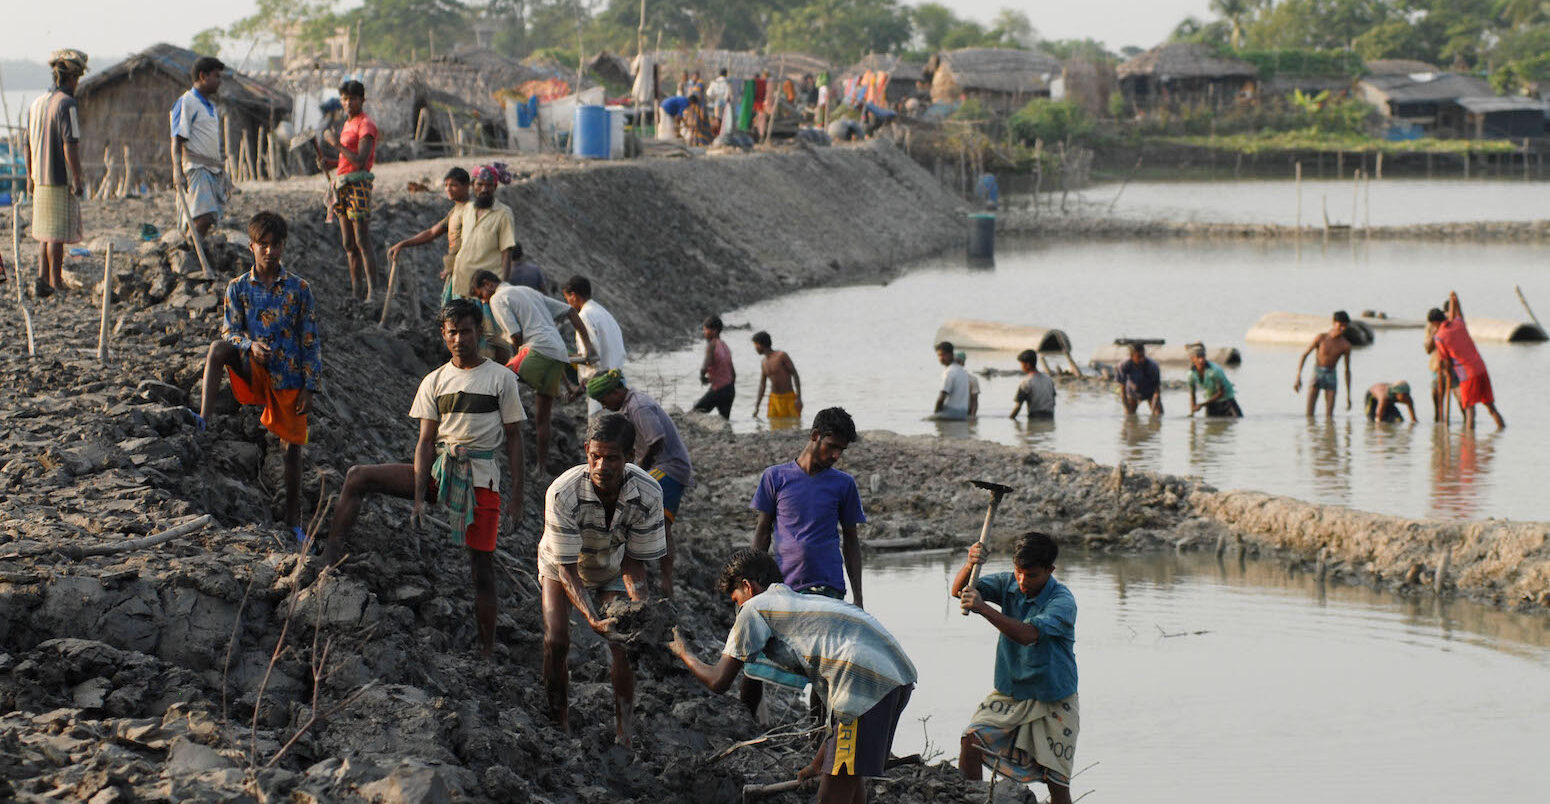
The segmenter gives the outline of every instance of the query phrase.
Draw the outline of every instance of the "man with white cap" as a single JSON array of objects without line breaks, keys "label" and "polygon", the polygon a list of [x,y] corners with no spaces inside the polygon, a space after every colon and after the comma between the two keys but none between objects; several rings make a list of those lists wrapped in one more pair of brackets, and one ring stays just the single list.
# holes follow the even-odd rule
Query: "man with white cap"
[{"label": "man with white cap", "polygon": [[62,263],[65,244],[80,242],[82,235],[80,197],[84,189],[84,180],[79,153],[80,128],[78,107],[74,95],[80,77],[87,69],[87,56],[82,51],[67,48],[54,51],[49,59],[54,84],[48,92],[35,100],[30,107],[24,133],[28,191],[33,198],[32,237],[40,243],[40,269],[35,291],[38,297],[47,297],[63,287]]}]

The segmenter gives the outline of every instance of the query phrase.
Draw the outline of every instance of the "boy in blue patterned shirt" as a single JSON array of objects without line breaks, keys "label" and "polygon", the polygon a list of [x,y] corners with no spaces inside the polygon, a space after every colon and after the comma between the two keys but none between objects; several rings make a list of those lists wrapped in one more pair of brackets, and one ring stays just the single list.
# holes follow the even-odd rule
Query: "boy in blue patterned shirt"
[{"label": "boy in blue patterned shirt", "polygon": [[207,357],[198,424],[202,430],[211,417],[223,367],[230,379],[233,395],[239,403],[263,406],[261,423],[287,445],[284,462],[286,489],[285,521],[300,544],[306,541],[300,526],[300,494],[301,448],[307,441],[307,418],[313,395],[319,387],[322,364],[314,298],[306,281],[280,265],[287,234],[286,221],[276,213],[263,210],[251,218],[247,229],[255,263],[252,270],[230,281],[225,289],[221,338],[212,343]]},{"label": "boy in blue patterned shirt", "polygon": [[1070,590],[1052,576],[1059,547],[1046,533],[1029,532],[1018,537],[1013,554],[1013,571],[982,576],[969,588],[971,570],[984,563],[987,551],[979,542],[971,546],[968,558],[951,587],[965,613],[977,613],[1000,631],[995,664],[994,691],[981,702],[961,740],[959,767],[966,779],[980,780],[982,764],[990,764],[997,773],[1022,783],[1043,782],[1049,787],[1052,804],[1070,804],[1069,785],[1079,727],[1076,664],[1074,654],[1076,603]]}]

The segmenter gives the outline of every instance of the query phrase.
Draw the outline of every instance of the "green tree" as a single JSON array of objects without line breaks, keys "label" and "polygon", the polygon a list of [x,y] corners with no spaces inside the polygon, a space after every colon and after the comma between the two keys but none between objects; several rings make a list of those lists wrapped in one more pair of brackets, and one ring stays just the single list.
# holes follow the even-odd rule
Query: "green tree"
[{"label": "green tree", "polygon": [[897,50],[909,41],[911,34],[910,21],[906,11],[893,0],[813,0],[807,4],[775,14],[768,28],[768,46],[770,50],[804,52],[841,64],[851,64],[867,53],[889,53]]},{"label": "green tree", "polygon": [[224,31],[218,27],[211,27],[196,33],[191,42],[190,48],[200,55],[217,56],[220,51],[220,44],[219,39],[224,35]]},{"label": "green tree", "polygon": [[1348,48],[1361,35],[1378,24],[1401,16],[1401,10],[1393,0],[1284,0],[1259,15],[1247,26],[1246,35],[1258,48],[1331,50]]},{"label": "green tree", "polygon": [[366,0],[362,6],[343,15],[344,24],[359,26],[359,54],[364,58],[371,58],[389,62],[406,62],[414,55],[432,51],[450,52],[467,40],[467,10],[458,0]]},{"label": "green tree", "polygon": [[1026,49],[1031,49],[1039,42],[1039,36],[1026,13],[1003,7],[992,21],[988,35],[997,45]]},{"label": "green tree", "polygon": [[1032,144],[1039,139],[1047,143],[1067,141],[1081,141],[1092,134],[1094,126],[1081,107],[1069,101],[1055,101],[1045,98],[1036,98],[1012,115],[1009,122],[1012,135],[1025,144]]},{"label": "green tree", "polygon": [[1242,48],[1242,40],[1243,26],[1254,9],[1254,0],[1211,0],[1210,7],[1215,13],[1228,23],[1230,30],[1229,42],[1233,50],[1237,50]]},{"label": "green tree", "polygon": [[231,39],[248,42],[250,51],[261,45],[278,45],[283,43],[289,35],[295,35],[305,44],[320,46],[325,38],[332,33],[334,18],[332,11],[338,0],[257,0],[254,13],[233,23],[226,33]]},{"label": "green tree", "polygon": [[938,51],[944,49],[945,39],[961,22],[952,10],[938,3],[922,3],[909,11],[909,17],[924,49],[928,51]]},{"label": "green tree", "polygon": [[1052,56],[1063,61],[1070,59],[1081,59],[1101,63],[1118,61],[1119,57],[1106,49],[1103,43],[1093,39],[1079,39],[1045,40],[1039,43],[1040,49]]}]

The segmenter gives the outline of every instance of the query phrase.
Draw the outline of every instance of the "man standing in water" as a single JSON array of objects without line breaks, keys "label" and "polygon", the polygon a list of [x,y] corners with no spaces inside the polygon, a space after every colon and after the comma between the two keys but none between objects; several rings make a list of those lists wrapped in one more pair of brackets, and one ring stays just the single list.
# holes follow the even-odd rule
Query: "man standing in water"
[{"label": "man standing in water", "polygon": [[[661,559],[667,552],[661,487],[648,473],[628,461],[635,443],[634,428],[625,416],[609,413],[591,420],[585,444],[586,462],[559,475],[546,492],[545,527],[537,552],[544,628],[543,667],[550,718],[568,733],[568,664],[570,611],[574,606],[593,630],[607,638],[613,620],[604,618],[600,609],[623,593],[636,602],[645,599],[648,593],[644,562]],[[616,738],[627,748],[630,744],[635,675],[623,645],[610,643],[612,682],[616,707]]]},{"label": "man standing in water", "polygon": [[1159,365],[1145,354],[1145,344],[1138,341],[1130,341],[1128,358],[1115,369],[1115,379],[1120,385],[1122,403],[1128,415],[1136,414],[1141,402],[1148,402],[1153,416],[1163,415],[1161,395],[1162,386]]},{"label": "man standing in water", "polygon": [[[1207,417],[1242,417],[1243,413],[1235,399],[1235,390],[1220,366],[1207,360],[1205,347],[1201,344],[1193,344],[1189,346],[1191,367],[1188,379],[1190,392],[1191,416],[1204,407]],[[1205,396],[1204,400],[1197,403],[1197,387]]]},{"label": "man standing in water", "polygon": [[1459,404],[1464,413],[1464,426],[1469,429],[1475,429],[1475,405],[1484,404],[1500,430],[1506,426],[1504,420],[1494,404],[1494,395],[1488,371],[1467,329],[1459,300],[1455,291],[1449,293],[1446,313],[1433,307],[1428,314],[1428,322],[1436,325],[1436,333],[1427,345],[1428,351],[1436,350],[1442,358],[1443,377],[1449,380],[1455,389]]},{"label": "man standing in water", "polygon": [[964,367],[956,362],[954,348],[951,342],[944,341],[937,344],[935,348],[939,363],[943,366],[942,385],[934,407],[933,418],[944,420],[963,420],[968,417],[970,404],[970,385],[969,377]]},{"label": "man standing in water", "polygon": [[478,354],[483,312],[477,302],[458,298],[442,308],[438,317],[441,338],[452,359],[423,378],[409,413],[419,421],[419,436],[412,463],[351,466],[348,472],[332,519],[324,559],[329,566],[340,561],[364,496],[377,493],[414,500],[412,522],[419,523],[426,502],[446,504],[453,530],[461,532],[471,560],[476,625],[483,655],[489,656],[493,649],[497,612],[494,561],[501,512],[500,477],[494,453],[504,444],[507,454],[512,522],[522,522],[524,467],[520,424],[525,417],[515,376],[507,368]]},{"label": "man standing in water", "polygon": [[760,404],[769,385],[768,417],[771,421],[800,419],[803,405],[801,397],[800,377],[787,351],[773,350],[771,336],[765,330],[753,334],[752,340],[756,353],[762,357],[760,382],[753,413],[754,418],[758,418]]},{"label": "man standing in water", "polygon": [[1306,416],[1313,417],[1319,392],[1323,391],[1326,404],[1326,417],[1332,417],[1338,388],[1336,365],[1344,358],[1344,377],[1346,389],[1346,410],[1352,407],[1350,359],[1352,346],[1345,336],[1350,323],[1349,315],[1344,310],[1333,313],[1331,330],[1317,335],[1300,357],[1293,392],[1300,391],[1302,386],[1302,368],[1310,353],[1317,352],[1312,383],[1309,388],[1306,407]]},{"label": "man standing in water", "polygon": [[1042,782],[1048,786],[1053,804],[1070,804],[1069,786],[1080,722],[1074,642],[1077,607],[1070,589],[1053,577],[1059,545],[1049,536],[1037,531],[1020,535],[1013,550],[1013,571],[978,577],[971,589],[968,581],[974,566],[984,564],[988,550],[981,544],[971,545],[968,558],[954,579],[950,593],[959,598],[963,612],[979,614],[1000,632],[995,663],[994,690],[982,701],[961,738],[959,768],[966,779],[979,780],[985,763],[998,773],[1023,784]]},{"label": "man standing in water", "polygon": [[709,386],[709,390],[696,402],[693,408],[696,412],[708,413],[715,409],[724,419],[729,419],[735,393],[735,369],[732,362],[730,349],[721,337],[724,325],[719,316],[712,315],[703,322],[702,330],[706,343],[705,354],[700,371],[700,384]]}]

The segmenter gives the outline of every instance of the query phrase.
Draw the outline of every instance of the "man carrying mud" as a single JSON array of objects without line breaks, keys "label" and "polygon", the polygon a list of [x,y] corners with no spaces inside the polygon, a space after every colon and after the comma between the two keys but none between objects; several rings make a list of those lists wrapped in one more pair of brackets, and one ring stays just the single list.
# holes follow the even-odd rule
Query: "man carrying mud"
[{"label": "man carrying mud", "polygon": [[1302,368],[1309,354],[1317,351],[1313,380],[1307,396],[1306,415],[1312,417],[1315,411],[1319,392],[1323,391],[1326,404],[1326,417],[1332,417],[1338,385],[1335,369],[1340,360],[1344,358],[1344,376],[1346,388],[1346,410],[1352,407],[1350,361],[1351,345],[1345,336],[1350,323],[1348,314],[1344,310],[1333,313],[1331,330],[1317,335],[1299,359],[1294,391],[1300,391],[1302,384]]},{"label": "man carrying mud", "polygon": [[471,559],[476,626],[483,656],[490,656],[494,643],[497,609],[494,562],[501,507],[499,468],[494,456],[504,443],[508,462],[511,520],[521,523],[524,494],[524,470],[520,424],[525,417],[515,376],[500,364],[477,353],[483,313],[476,302],[460,298],[445,305],[437,318],[441,337],[452,359],[422,379],[408,415],[419,420],[419,436],[411,463],[356,465],[349,468],[331,523],[324,559],[327,566],[339,563],[364,496],[375,493],[413,500],[412,524],[420,524],[426,503],[445,503],[453,532],[460,532]]},{"label": "man carrying mud", "polygon": [[431,227],[390,246],[387,251],[390,261],[397,259],[402,249],[426,244],[445,234],[447,238],[447,252],[443,259],[443,267],[439,274],[444,283],[442,298],[443,305],[452,297],[450,279],[456,257],[461,245],[461,228],[463,211],[470,199],[470,176],[462,167],[452,167],[444,177],[444,187],[447,198],[452,202],[452,207],[446,216]]},{"label": "man carrying mud", "polygon": [[307,441],[308,415],[323,369],[314,298],[307,281],[285,269],[281,262],[288,231],[285,219],[273,212],[261,211],[249,221],[248,230],[254,269],[229,281],[224,292],[224,314],[219,337],[210,347],[204,371],[198,426],[203,430],[213,418],[215,397],[219,389],[222,368],[229,377],[234,398],[241,404],[263,406],[261,424],[286,444],[284,471],[286,490],[285,522],[300,545],[307,541],[300,525],[301,448]]},{"label": "man carrying mud", "polygon": [[979,614],[1000,632],[996,656],[993,691],[982,701],[961,738],[959,768],[966,779],[980,780],[985,763],[999,774],[1024,784],[1041,782],[1047,785],[1054,804],[1070,804],[1069,786],[1079,728],[1076,661],[1074,655],[1076,603],[1070,590],[1052,576],[1059,547],[1046,533],[1028,532],[1018,538],[1013,551],[1013,571],[981,576],[968,588],[972,568],[984,564],[988,551],[983,544],[972,544],[967,560],[954,579],[950,593],[959,598],[962,611]]},{"label": "man carrying mud", "polygon": [[170,112],[171,158],[176,189],[185,194],[189,224],[203,238],[218,220],[227,201],[228,179],[224,172],[224,155],[222,151],[222,121],[216,101],[225,65],[214,57],[206,56],[198,58],[192,69],[193,87],[176,100]]},{"label": "man carrying mud", "polygon": [[882,776],[899,720],[917,681],[917,671],[897,640],[873,616],[852,605],[818,595],[801,595],[782,582],[781,570],[766,552],[745,548],[734,553],[720,572],[717,589],[739,608],[718,663],[709,666],[696,657],[676,629],[669,648],[701,683],[718,694],[726,691],[746,663],[758,658],[775,664],[788,673],[809,678],[815,691],[821,690],[833,719],[828,738],[819,748],[811,763],[797,771],[799,781],[819,777],[818,800],[824,804],[851,804],[868,801],[864,778]]},{"label": "man carrying mud", "polygon": [[1442,377],[1455,391],[1458,402],[1464,413],[1464,426],[1469,429],[1475,429],[1475,405],[1483,404],[1496,423],[1498,430],[1505,427],[1504,419],[1494,406],[1494,395],[1488,371],[1468,331],[1456,292],[1450,292],[1446,312],[1435,308],[1428,312],[1428,321],[1436,327],[1435,333],[1427,345],[1428,352],[1435,350],[1442,359]]},{"label": "man carrying mud", "polygon": [[647,471],[662,489],[666,553],[660,560],[663,594],[673,598],[673,572],[675,548],[672,532],[680,502],[685,491],[693,486],[692,466],[686,447],[671,418],[655,399],[643,391],[627,387],[621,371],[613,369],[592,377],[586,384],[587,395],[609,411],[625,415],[634,427],[635,439],[629,456],[638,467]]},{"label": "man carrying mud", "polygon": [[[544,629],[543,670],[551,719],[568,733],[568,686],[569,614],[573,607],[596,633],[608,638],[612,619],[604,619],[600,609],[623,593],[636,602],[646,599],[648,593],[644,562],[658,560],[667,554],[661,486],[645,471],[629,462],[637,435],[625,415],[606,414],[591,420],[585,444],[586,463],[562,473],[548,488],[545,500],[545,523],[537,560],[541,588]],[[630,745],[635,676],[623,646],[610,642],[612,682],[616,708],[616,737],[626,748]]]},{"label": "man carrying mud", "polygon": [[[1244,416],[1235,398],[1235,389],[1220,366],[1207,360],[1205,347],[1201,344],[1191,344],[1189,348],[1191,368],[1188,378],[1191,405],[1190,416],[1203,408],[1207,417],[1220,417],[1235,418]],[[1197,403],[1197,387],[1205,398]]]},{"label": "man carrying mud", "polygon": [[536,466],[539,473],[547,473],[553,403],[564,383],[564,372],[570,364],[569,350],[555,323],[558,318],[568,318],[587,354],[592,355],[598,353],[584,323],[576,311],[567,304],[546,296],[531,288],[506,284],[490,271],[480,271],[475,275],[471,294],[490,307],[496,323],[509,340],[513,356],[526,345],[530,348],[516,370],[519,377],[533,388],[537,455]]},{"label": "man carrying mud", "polygon": [[772,422],[784,420],[800,419],[803,406],[801,397],[800,378],[787,351],[772,350],[772,339],[766,331],[760,331],[753,335],[752,340],[756,353],[762,357],[760,382],[753,413],[754,418],[758,418],[760,403],[764,399],[767,383],[770,390],[767,415]]}]

